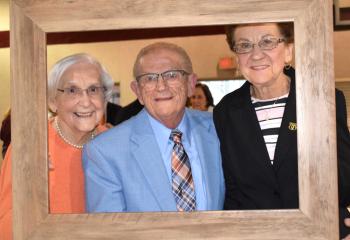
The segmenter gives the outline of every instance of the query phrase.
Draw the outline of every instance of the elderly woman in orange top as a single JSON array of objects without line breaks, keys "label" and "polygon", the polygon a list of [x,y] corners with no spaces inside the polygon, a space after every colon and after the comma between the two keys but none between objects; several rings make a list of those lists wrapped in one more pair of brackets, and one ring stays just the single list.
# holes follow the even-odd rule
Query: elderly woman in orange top
[{"label": "elderly woman in orange top", "polygon": [[[49,207],[50,213],[83,213],[85,210],[85,198],[84,179],[81,160],[81,154],[83,146],[86,142],[94,138],[97,134],[106,128],[100,125],[106,104],[111,92],[113,81],[103,66],[94,58],[86,54],[76,54],[67,57],[57,62],[51,71],[48,80],[49,104],[50,110],[56,114],[49,121],[48,127],[49,159]],[[8,240],[12,239],[12,194],[11,171],[11,146],[6,154],[0,174],[0,235],[2,240]]]}]

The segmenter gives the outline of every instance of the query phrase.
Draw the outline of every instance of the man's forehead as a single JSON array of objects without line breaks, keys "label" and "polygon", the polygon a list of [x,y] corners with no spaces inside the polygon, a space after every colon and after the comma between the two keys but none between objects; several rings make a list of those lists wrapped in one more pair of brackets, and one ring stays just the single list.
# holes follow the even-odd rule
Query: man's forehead
[{"label": "man's forehead", "polygon": [[176,66],[180,67],[182,64],[183,60],[181,56],[177,52],[165,49],[160,49],[162,50],[153,51],[148,53],[141,58],[140,57],[140,62],[141,66],[155,65],[160,64],[160,65],[167,64],[171,65],[175,67]]},{"label": "man's forehead", "polygon": [[181,58],[181,55],[177,52],[175,50],[163,48],[159,48],[150,51],[143,56],[143,58],[147,57],[151,58],[154,57],[159,58],[161,57],[173,59],[173,58],[177,58],[177,59]]}]

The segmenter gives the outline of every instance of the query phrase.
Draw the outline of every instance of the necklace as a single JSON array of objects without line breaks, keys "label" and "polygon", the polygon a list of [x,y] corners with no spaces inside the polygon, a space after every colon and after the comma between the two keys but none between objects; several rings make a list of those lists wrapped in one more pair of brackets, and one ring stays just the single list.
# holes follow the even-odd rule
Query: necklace
[{"label": "necklace", "polygon": [[[254,93],[254,90],[252,84],[250,87],[250,92],[252,103],[256,104],[255,111],[257,107],[261,108],[267,106],[267,108],[258,110],[262,114],[264,115],[260,118],[258,115],[258,119],[260,119],[266,121],[271,119],[270,113],[271,115],[271,110],[273,110],[278,100],[282,99],[288,96],[289,95],[290,83],[290,79],[288,76],[287,81],[287,89],[286,93],[280,96],[275,99],[272,105],[270,104],[266,105],[263,103],[273,101],[273,98],[271,99],[262,100],[257,98],[253,97]],[[285,104],[284,100],[283,103]]]},{"label": "necklace", "polygon": [[[63,134],[59,126],[58,121],[56,116],[55,121],[55,126],[59,135],[65,143],[66,143],[74,147],[74,148],[81,149],[83,148],[83,144],[81,145],[75,144],[68,140]],[[94,130],[91,134],[90,140],[94,138],[95,136]]]}]

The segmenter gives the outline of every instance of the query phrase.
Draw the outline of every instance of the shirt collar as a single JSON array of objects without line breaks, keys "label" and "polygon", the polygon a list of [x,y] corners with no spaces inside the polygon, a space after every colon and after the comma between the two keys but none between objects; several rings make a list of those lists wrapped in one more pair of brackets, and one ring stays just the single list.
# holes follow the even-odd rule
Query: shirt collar
[{"label": "shirt collar", "polygon": [[[172,142],[169,138],[169,137],[171,133],[172,129],[170,129],[165,126],[157,120],[146,111],[149,121],[154,132],[155,137],[162,152],[166,149],[167,145]],[[183,117],[179,124],[176,128],[182,132],[182,142],[184,142],[190,145],[190,136],[191,136],[188,118],[187,113],[187,109],[186,109]]]}]

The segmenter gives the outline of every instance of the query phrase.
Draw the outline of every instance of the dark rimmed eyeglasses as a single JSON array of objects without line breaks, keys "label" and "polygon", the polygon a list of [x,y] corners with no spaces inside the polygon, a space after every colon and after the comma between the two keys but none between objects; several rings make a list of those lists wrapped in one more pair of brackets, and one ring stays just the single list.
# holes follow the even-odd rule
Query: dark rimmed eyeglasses
[{"label": "dark rimmed eyeglasses", "polygon": [[281,38],[263,38],[265,39],[261,39],[258,43],[253,43],[249,41],[245,41],[234,44],[233,51],[238,54],[250,53],[254,48],[256,45],[262,50],[271,50],[277,47],[278,44],[282,42],[285,42],[285,39]]}]

